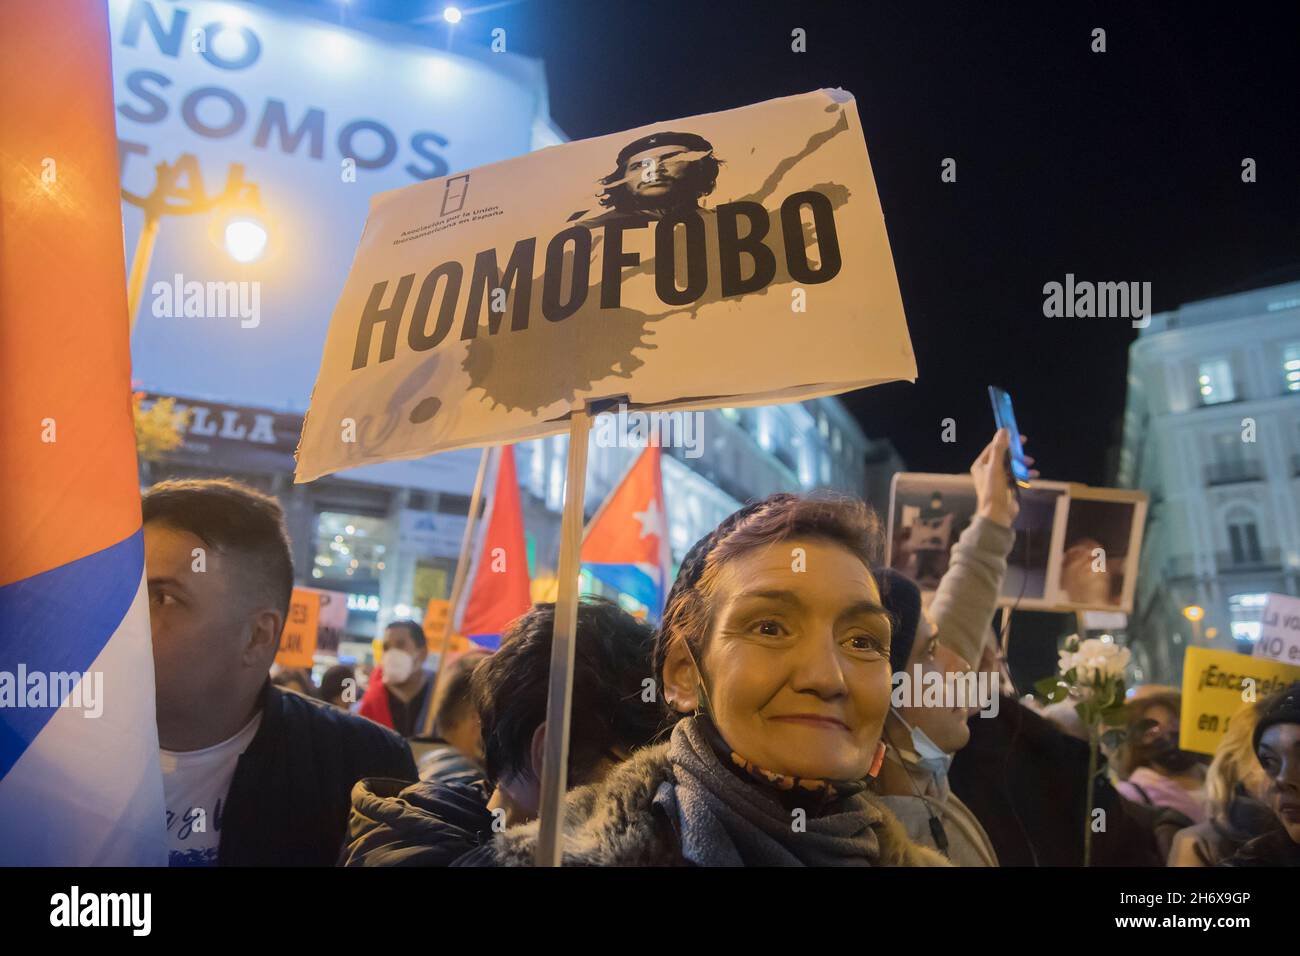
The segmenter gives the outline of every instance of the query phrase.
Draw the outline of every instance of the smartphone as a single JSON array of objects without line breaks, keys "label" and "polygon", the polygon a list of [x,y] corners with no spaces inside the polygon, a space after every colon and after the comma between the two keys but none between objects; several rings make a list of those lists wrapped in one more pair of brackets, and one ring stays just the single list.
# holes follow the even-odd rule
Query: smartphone
[{"label": "smartphone", "polygon": [[1009,461],[1009,480],[1013,486],[1028,488],[1030,475],[1029,469],[1024,457],[1020,434],[1014,414],[1011,397],[1006,390],[995,386],[989,386],[989,393],[996,425],[999,429],[1006,428],[1010,436]]}]

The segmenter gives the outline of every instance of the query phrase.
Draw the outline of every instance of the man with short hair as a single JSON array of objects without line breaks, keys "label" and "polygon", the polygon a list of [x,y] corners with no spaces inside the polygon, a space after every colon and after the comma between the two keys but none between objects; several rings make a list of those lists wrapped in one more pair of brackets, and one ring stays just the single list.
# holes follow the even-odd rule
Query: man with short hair
[{"label": "man with short hair", "polygon": [[276,500],[238,482],[223,480],[165,480],[143,494],[143,528],[155,669],[156,705],[171,865],[332,865],[345,832],[350,788],[361,777],[378,774],[415,780],[415,767],[407,745],[393,733],[304,696],[275,688],[268,677],[288,611],[293,585],[292,559],[282,509]]},{"label": "man with short hair", "polygon": [[412,620],[398,620],[390,623],[385,629],[382,645],[382,656],[378,670],[381,679],[370,683],[358,709],[359,714],[395,730],[403,737],[408,739],[419,734],[426,720],[432,696],[433,682],[425,667],[428,655],[427,643],[422,627]]},{"label": "man with short hair", "polygon": [[[354,788],[346,866],[426,865],[492,865],[491,838],[503,829],[535,818],[539,810],[554,609],[554,604],[538,605],[511,624],[499,650],[482,661],[473,671],[472,689],[482,728],[487,780],[468,784],[424,781],[412,786],[389,780],[363,780]],[[600,781],[634,750],[651,742],[662,727],[663,712],[655,694],[646,694],[645,680],[652,672],[653,629],[606,600],[587,598],[579,604],[569,749],[568,781],[570,788]]]}]

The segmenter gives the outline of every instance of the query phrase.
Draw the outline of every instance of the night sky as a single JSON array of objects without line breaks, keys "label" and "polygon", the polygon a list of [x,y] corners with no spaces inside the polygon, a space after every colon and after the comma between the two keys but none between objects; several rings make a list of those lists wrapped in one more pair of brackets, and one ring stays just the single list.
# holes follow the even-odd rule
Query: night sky
[{"label": "night sky", "polygon": [[[1007,386],[1045,478],[1102,484],[1123,409],[1128,345],[1137,334],[1126,319],[1043,318],[1043,285],[1051,280],[1150,281],[1156,312],[1199,298],[1300,278],[1300,4],[1224,6],[1211,18],[1200,4],[993,4],[590,3],[533,1],[465,16],[454,40],[489,44],[492,27],[506,28],[508,49],[546,61],[552,119],[573,139],[839,85],[855,94],[883,205],[919,369],[917,384],[897,383],[843,396],[869,435],[890,437],[912,470],[960,471],[969,464],[993,430],[986,385]],[[440,12],[444,3],[351,0],[356,12],[405,21]],[[942,444],[940,421],[956,418],[958,444]],[[940,182],[943,158],[957,160],[957,183]],[[1241,182],[1242,158],[1256,159],[1258,182]],[[1105,28],[1107,53],[1091,53],[1093,28]],[[807,53],[791,52],[791,30],[807,33]]]}]

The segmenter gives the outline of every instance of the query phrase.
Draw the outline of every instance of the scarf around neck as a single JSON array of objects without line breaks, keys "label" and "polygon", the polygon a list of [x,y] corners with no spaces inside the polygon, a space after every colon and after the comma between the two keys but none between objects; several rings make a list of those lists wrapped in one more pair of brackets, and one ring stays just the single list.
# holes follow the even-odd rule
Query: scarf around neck
[{"label": "scarf around neck", "polygon": [[[673,728],[668,755],[676,782],[661,783],[653,802],[676,822],[683,858],[700,866],[877,866],[881,853],[878,831],[882,824],[882,810],[864,793],[848,794],[825,804],[820,791],[810,789],[806,813],[799,806],[789,809],[773,790],[724,766],[699,718],[685,718]],[[775,788],[787,791],[786,804],[795,797],[777,782]],[[741,771],[754,776],[755,770],[742,766]]]}]

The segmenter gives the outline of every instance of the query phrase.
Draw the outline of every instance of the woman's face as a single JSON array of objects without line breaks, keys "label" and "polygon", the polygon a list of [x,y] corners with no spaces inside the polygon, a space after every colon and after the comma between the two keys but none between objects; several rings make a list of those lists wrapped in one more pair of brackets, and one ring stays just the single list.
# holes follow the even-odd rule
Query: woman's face
[{"label": "woman's face", "polygon": [[1300,724],[1286,723],[1270,725],[1261,737],[1258,752],[1260,764],[1269,780],[1267,798],[1271,807],[1293,842],[1300,843]]},{"label": "woman's face", "polygon": [[[730,748],[766,770],[793,776],[823,779],[857,779],[866,775],[872,763],[889,703],[890,681],[889,660],[890,625],[875,580],[859,558],[840,545],[817,539],[794,539],[744,553],[718,569],[712,598],[713,624],[704,651],[705,691],[714,721]],[[670,680],[690,666],[680,643],[665,672]]]}]

